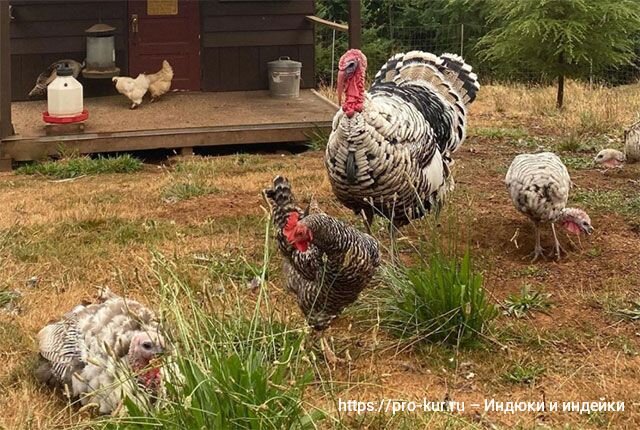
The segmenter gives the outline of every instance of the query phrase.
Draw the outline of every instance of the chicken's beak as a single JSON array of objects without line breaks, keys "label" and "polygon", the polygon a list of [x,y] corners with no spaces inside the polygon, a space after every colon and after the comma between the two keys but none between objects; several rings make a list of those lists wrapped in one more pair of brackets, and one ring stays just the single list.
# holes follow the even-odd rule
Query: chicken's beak
[{"label": "chicken's beak", "polygon": [[337,88],[338,104],[342,106],[342,99],[344,88],[345,75],[345,71],[343,70],[339,70],[337,80]]}]

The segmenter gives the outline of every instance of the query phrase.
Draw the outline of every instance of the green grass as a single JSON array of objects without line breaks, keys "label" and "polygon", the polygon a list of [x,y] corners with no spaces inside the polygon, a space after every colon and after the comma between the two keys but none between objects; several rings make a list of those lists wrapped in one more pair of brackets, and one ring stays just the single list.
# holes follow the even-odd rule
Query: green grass
[{"label": "green grass", "polygon": [[209,186],[202,181],[192,179],[188,179],[183,181],[172,182],[163,190],[161,195],[162,199],[168,202],[175,202],[189,199],[205,195],[216,193],[219,191],[217,188]]},{"label": "green grass", "polygon": [[636,300],[631,302],[628,307],[619,309],[613,313],[617,315],[631,321],[640,321],[640,300]]},{"label": "green grass", "polygon": [[66,158],[56,161],[38,162],[22,166],[16,169],[16,173],[27,175],[38,175],[60,179],[73,178],[86,175],[92,175],[114,173],[131,173],[141,170],[143,165],[141,161],[126,154],[115,157],[99,157],[95,158],[85,157],[76,157]]},{"label": "green grass", "polygon": [[310,149],[314,151],[318,151],[323,150],[326,148],[329,136],[329,132],[320,128],[316,128],[307,135],[308,140],[306,146]]},{"label": "green grass", "polygon": [[[168,335],[173,352],[166,365],[169,374],[165,383],[167,394],[160,407],[152,406],[144,407],[131,401],[126,401],[127,417],[98,419],[97,424],[107,429],[142,429],[160,427],[168,429],[298,429],[315,428],[324,415],[313,408],[309,410],[302,398],[313,377],[310,358],[303,351],[304,332],[298,328],[292,328],[274,318],[265,289],[261,289],[255,303],[248,302],[237,295],[230,295],[219,298],[222,303],[218,307],[205,303],[195,295],[193,287],[174,262],[157,253],[153,257],[152,272],[157,280],[162,312],[167,321]],[[265,264],[269,261],[266,253]]]},{"label": "green grass", "polygon": [[572,197],[572,201],[584,204],[590,210],[603,213],[616,213],[622,216],[632,222],[636,222],[640,217],[640,197],[637,193],[628,195],[619,190],[578,190]]},{"label": "green grass", "polygon": [[563,156],[561,158],[563,162],[568,168],[576,170],[583,170],[595,168],[594,167],[593,159],[590,157],[579,157]]},{"label": "green grass", "polygon": [[493,139],[502,138],[519,139],[528,137],[528,132],[523,128],[511,128],[489,127],[478,127],[476,128],[471,128],[470,135],[480,137],[495,138]]},{"label": "green grass", "polygon": [[520,294],[510,294],[504,302],[503,306],[505,309],[504,313],[509,316],[520,318],[524,317],[530,313],[536,311],[543,311],[550,307],[551,303],[549,300],[550,294],[532,289],[530,285],[526,284],[522,288]]},{"label": "green grass", "polygon": [[468,250],[462,258],[448,257],[439,252],[434,252],[428,260],[415,267],[385,268],[384,278],[388,288],[382,290],[382,324],[400,337],[421,340],[440,341],[455,345],[465,343],[475,339],[486,330],[489,322],[497,316],[498,312],[496,308],[488,299],[483,287],[483,276],[473,269],[470,253]]},{"label": "green grass", "polygon": [[503,373],[502,378],[509,383],[518,384],[530,384],[535,382],[539,377],[543,375],[546,369],[545,367],[539,364],[528,362],[519,362],[516,363]]},{"label": "green grass", "polygon": [[20,294],[14,291],[9,290],[5,289],[0,289],[0,309],[5,309],[7,308],[15,301],[20,297]]}]

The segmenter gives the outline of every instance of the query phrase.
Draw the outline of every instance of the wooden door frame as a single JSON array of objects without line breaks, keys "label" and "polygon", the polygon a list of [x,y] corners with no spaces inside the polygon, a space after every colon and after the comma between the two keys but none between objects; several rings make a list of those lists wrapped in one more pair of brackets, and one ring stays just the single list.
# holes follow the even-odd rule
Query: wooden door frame
[{"label": "wooden door frame", "polygon": [[[196,3],[197,13],[197,25],[199,37],[198,52],[198,87],[195,91],[202,91],[203,81],[202,45],[203,26],[202,19],[203,21],[202,12],[202,0],[178,0],[178,8],[181,1],[192,3]],[[130,5],[132,1],[142,2],[147,0],[124,0],[126,3],[126,15],[125,20],[127,24],[126,35],[127,69],[131,72],[131,26],[131,16]],[[0,0],[1,3],[4,0]]]},{"label": "wooden door frame", "polygon": [[0,140],[5,137],[12,135],[14,131],[12,123],[11,108],[12,97],[11,90],[11,71],[10,26],[10,7],[9,2],[0,1]]}]

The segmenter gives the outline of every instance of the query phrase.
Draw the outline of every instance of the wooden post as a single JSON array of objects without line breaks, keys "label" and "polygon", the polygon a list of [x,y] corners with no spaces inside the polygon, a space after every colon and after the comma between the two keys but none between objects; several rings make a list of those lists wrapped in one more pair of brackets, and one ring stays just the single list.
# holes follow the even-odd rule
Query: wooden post
[{"label": "wooden post", "polygon": [[362,45],[361,24],[361,7],[360,0],[349,0],[349,22],[348,26],[349,46],[350,49],[360,49]]},{"label": "wooden post", "polygon": [[13,129],[11,117],[11,66],[10,43],[10,18],[9,1],[0,1],[0,139],[9,136],[13,134]]}]

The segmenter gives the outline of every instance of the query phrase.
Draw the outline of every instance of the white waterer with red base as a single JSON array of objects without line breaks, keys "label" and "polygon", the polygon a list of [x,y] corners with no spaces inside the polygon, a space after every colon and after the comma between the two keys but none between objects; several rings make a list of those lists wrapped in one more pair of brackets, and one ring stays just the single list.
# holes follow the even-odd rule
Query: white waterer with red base
[{"label": "white waterer with red base", "polygon": [[56,73],[57,77],[47,86],[47,111],[43,113],[43,120],[48,123],[55,124],[65,124],[76,123],[84,121],[88,118],[88,112],[83,106],[83,87],[73,76],[73,71],[69,65],[63,63],[58,66]]}]

